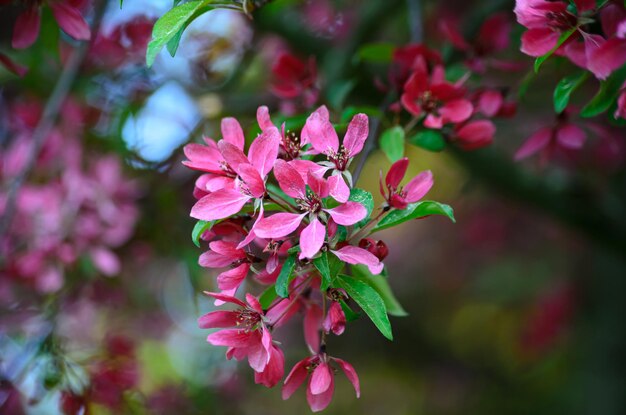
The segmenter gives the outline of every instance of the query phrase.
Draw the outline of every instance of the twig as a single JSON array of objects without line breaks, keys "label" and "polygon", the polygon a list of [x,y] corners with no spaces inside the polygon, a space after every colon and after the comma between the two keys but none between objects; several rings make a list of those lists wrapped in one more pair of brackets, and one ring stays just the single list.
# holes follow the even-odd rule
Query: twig
[{"label": "twig", "polygon": [[[32,134],[32,144],[25,163],[22,169],[10,184],[7,193],[4,214],[0,221],[0,235],[4,235],[7,231],[15,214],[17,197],[19,190],[35,165],[45,139],[49,134],[58,116],[63,103],[67,97],[89,48],[90,42],[82,42],[73,52],[66,64],[45,106],[41,117]],[[96,6],[92,31],[92,39],[96,37],[107,1],[101,0]]]},{"label": "twig", "polygon": [[423,26],[422,21],[421,0],[407,0],[408,14],[409,21],[410,35],[411,42],[415,43],[419,43],[423,42]]}]

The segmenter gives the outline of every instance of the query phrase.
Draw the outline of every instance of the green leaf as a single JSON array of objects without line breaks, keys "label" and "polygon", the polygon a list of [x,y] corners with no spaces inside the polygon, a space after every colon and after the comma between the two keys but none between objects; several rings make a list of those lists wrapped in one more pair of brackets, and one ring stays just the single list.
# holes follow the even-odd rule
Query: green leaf
[{"label": "green leaf", "polygon": [[376,63],[388,63],[392,61],[393,53],[396,48],[395,44],[380,42],[382,43],[372,43],[364,45],[357,50],[357,56],[360,60],[365,61]]},{"label": "green leaf", "polygon": [[280,273],[277,278],[275,286],[275,290],[278,295],[285,298],[288,297],[288,288],[290,283],[294,276],[293,272],[296,266],[296,253],[291,253],[287,258],[284,263]]},{"label": "green leaf", "polygon": [[345,275],[339,275],[335,280],[336,287],[343,288],[346,292],[361,308],[369,317],[384,336],[390,340],[393,340],[391,327],[384,301],[374,289],[365,283],[355,278]]},{"label": "green leaf", "polygon": [[[181,4],[176,6],[163,15],[154,25],[152,33],[152,38],[148,45],[146,53],[146,66],[151,67],[156,57],[163,47],[167,44],[170,52],[177,49],[178,45],[176,38],[179,42],[183,30],[197,17],[203,13],[212,9],[212,6],[208,5],[214,0],[197,0]],[[173,44],[168,44],[171,40]]]},{"label": "green leaf", "polygon": [[542,56],[538,57],[535,61],[534,65],[534,69],[535,73],[537,73],[541,65],[569,38],[576,30],[576,28],[574,28],[562,33],[559,38],[556,45],[552,49]]},{"label": "green leaf", "polygon": [[393,293],[386,277],[382,275],[374,275],[368,270],[366,266],[360,265],[353,265],[351,268],[353,272],[353,277],[358,279],[369,285],[371,287],[376,290],[383,300],[385,304],[388,314],[399,317],[407,316],[408,314],[401,305]]},{"label": "green leaf", "polygon": [[614,72],[607,80],[601,82],[599,91],[597,93],[592,99],[582,110],[580,114],[583,117],[592,117],[600,114],[606,111],[611,107],[618,97],[620,93],[622,85],[626,79],[626,65]]},{"label": "green leaf", "polygon": [[319,272],[321,276],[321,280],[320,289],[322,291],[326,291],[330,286],[332,280],[327,252],[322,252],[320,256],[314,259],[313,258],[313,263]]},{"label": "green leaf", "polygon": [[192,240],[194,244],[198,247],[200,247],[200,239],[203,233],[210,229],[217,221],[209,221],[199,220],[195,225],[192,231]]},{"label": "green leaf", "polygon": [[568,104],[572,93],[575,90],[589,77],[589,71],[581,71],[561,79],[554,90],[553,99],[555,111],[557,113],[562,113]]},{"label": "green leaf", "polygon": [[446,146],[446,142],[442,134],[437,130],[427,130],[421,131],[409,138],[408,141],[412,144],[430,151],[437,152],[442,151]]},{"label": "green leaf", "polygon": [[331,281],[333,281],[337,275],[341,272],[345,264],[337,256],[333,255],[329,255],[328,257],[328,261],[330,273]]},{"label": "green leaf", "polygon": [[278,295],[275,289],[275,285],[272,285],[267,288],[264,291],[259,297],[259,301],[263,309],[266,310],[273,302],[277,297],[278,299]]},{"label": "green leaf", "polygon": [[380,138],[380,147],[381,149],[392,163],[403,157],[404,153],[404,146],[405,134],[403,128],[399,126],[395,126],[384,131]]},{"label": "green leaf", "polygon": [[442,215],[448,217],[452,222],[456,222],[452,208],[448,205],[433,201],[421,201],[410,205],[406,209],[400,210],[393,210],[382,219],[374,228],[371,232],[374,232],[389,228],[410,220],[420,218],[431,215]]}]

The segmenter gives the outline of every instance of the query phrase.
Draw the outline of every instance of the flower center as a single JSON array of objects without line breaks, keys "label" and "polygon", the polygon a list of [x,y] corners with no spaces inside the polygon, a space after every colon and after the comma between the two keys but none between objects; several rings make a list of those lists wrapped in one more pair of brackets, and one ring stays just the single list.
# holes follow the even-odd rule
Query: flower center
[{"label": "flower center", "polygon": [[417,100],[418,105],[422,108],[424,112],[429,113],[434,113],[439,108],[440,104],[439,100],[438,100],[433,96],[432,92],[428,90],[428,91],[423,92],[421,96]]},{"label": "flower center", "polygon": [[319,213],[322,209],[323,205],[321,200],[318,195],[316,195],[312,190],[307,190],[306,198],[300,199],[296,199],[296,203],[299,209],[304,212],[315,213]]},{"label": "flower center", "polygon": [[247,309],[241,309],[238,314],[237,319],[237,326],[243,329],[247,332],[250,331],[255,330],[258,323],[260,323],[262,319],[259,313],[253,310]]},{"label": "flower center", "polygon": [[546,17],[548,20],[548,26],[556,31],[565,31],[576,27],[578,22],[577,17],[570,13],[565,11],[560,12],[550,12],[546,13]]},{"label": "flower center", "polygon": [[287,156],[291,159],[296,159],[299,155],[301,147],[301,142],[300,137],[293,132],[288,131],[283,138],[283,147]]},{"label": "flower center", "polygon": [[343,171],[347,170],[349,160],[350,160],[345,148],[342,144],[337,152],[331,149],[328,151],[327,156],[328,160],[335,164],[336,170]]},{"label": "flower center", "polygon": [[235,171],[230,167],[226,161],[222,160],[220,161],[219,162],[220,168],[224,173],[224,175],[230,177],[234,178],[238,176],[237,175]]}]

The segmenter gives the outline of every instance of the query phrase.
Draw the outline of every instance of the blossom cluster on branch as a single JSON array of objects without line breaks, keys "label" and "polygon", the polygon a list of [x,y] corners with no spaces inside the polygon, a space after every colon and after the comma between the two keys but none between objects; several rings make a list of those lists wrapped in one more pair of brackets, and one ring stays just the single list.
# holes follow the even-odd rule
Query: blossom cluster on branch
[{"label": "blossom cluster on branch", "polygon": [[[228,347],[227,358],[246,359],[255,373],[255,381],[269,387],[277,385],[284,377],[284,354],[274,337],[277,329],[298,314],[303,314],[303,333],[310,355],[296,364],[284,380],[282,397],[287,400],[310,373],[306,396],[313,411],[323,410],[330,402],[334,388],[334,365],[341,369],[352,383],[358,396],[360,392],[358,377],[350,363],[329,354],[326,336],[342,334],[353,311],[349,304],[350,299],[361,307],[386,337],[392,338],[386,303],[390,294],[378,287],[387,284],[383,261],[389,250],[383,242],[367,238],[370,234],[412,219],[434,214],[452,215],[450,207],[434,202],[420,201],[433,185],[433,176],[427,170],[401,186],[409,161],[405,158],[399,160],[381,181],[381,193],[386,202],[375,209],[373,195],[355,186],[350,169],[353,159],[360,154],[369,135],[368,116],[357,113],[349,123],[341,140],[326,108],[322,106],[310,115],[300,131],[287,131],[272,124],[267,107],[258,108],[257,119],[261,132],[251,143],[246,154],[244,130],[234,118],[224,118],[221,123],[222,139],[218,141],[205,137],[205,144],[188,144],[185,149],[187,167],[203,172],[196,182],[194,196],[199,199],[190,212],[198,221],[193,238],[207,241],[209,250],[200,256],[199,264],[206,268],[226,269],[217,276],[217,285],[221,292],[207,292],[217,305],[232,304],[235,310],[211,312],[199,318],[199,327],[209,329],[222,328],[207,337],[210,344]],[[260,295],[251,294],[250,279],[269,287]],[[246,302],[235,298],[244,290]]]}]

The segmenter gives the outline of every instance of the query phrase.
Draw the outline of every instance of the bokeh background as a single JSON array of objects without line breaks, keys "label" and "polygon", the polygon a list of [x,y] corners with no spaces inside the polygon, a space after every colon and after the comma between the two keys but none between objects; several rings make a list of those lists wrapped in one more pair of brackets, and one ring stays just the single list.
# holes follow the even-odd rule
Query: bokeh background
[{"label": "bokeh background", "polygon": [[[88,21],[98,26],[97,36],[86,51],[68,94],[17,194],[16,210],[2,238],[3,259],[0,268],[0,413],[58,414],[66,403],[79,413],[214,414],[294,414],[308,411],[303,390],[284,403],[278,390],[254,385],[251,372],[224,358],[224,350],[205,343],[206,332],[197,328],[196,318],[213,306],[200,292],[214,288],[215,274],[196,265],[200,250],[189,239],[194,222],[189,216],[196,173],[181,166],[183,144],[201,141],[202,134],[219,139],[219,118],[236,115],[251,138],[255,135],[255,107],[268,104],[274,117],[297,125],[299,117],[324,102],[338,116],[348,106],[378,106],[387,74],[385,57],[359,55],[359,47],[375,40],[407,45],[417,24],[426,43],[441,50],[449,61],[460,61],[437,27],[442,18],[454,20],[470,40],[483,20],[495,12],[505,12],[511,19],[510,47],[502,53],[522,69],[488,72],[480,78],[484,85],[504,86],[513,99],[531,68],[532,60],[518,52],[522,28],[516,25],[512,1],[272,1],[254,13],[254,20],[236,11],[215,10],[196,19],[185,32],[175,58],[163,51],[149,70],[143,60],[154,21],[172,7],[171,0],[128,0],[88,3],[83,10]],[[530,134],[553,120],[552,87],[572,66],[556,58],[518,101],[516,117],[500,120],[493,146],[467,154],[451,146],[441,153],[407,145],[413,174],[427,168],[434,172],[435,185],[428,197],[454,206],[457,224],[439,216],[411,222],[380,235],[391,251],[386,261],[392,286],[409,316],[392,319],[395,342],[385,340],[366,317],[350,324],[345,334],[333,338],[328,346],[355,366],[362,381],[362,397],[356,400],[349,383],[339,376],[330,414],[625,414],[626,278],[624,133],[600,117],[585,126],[590,135],[584,151],[546,162],[513,162],[513,154]],[[0,69],[1,210],[4,216],[9,186],[25,167],[47,104],[63,70],[81,47],[58,29],[49,9],[44,9],[41,33],[33,47],[16,53],[10,46],[13,25],[24,5],[0,2],[0,50],[30,69],[23,78]],[[313,95],[288,100],[276,93],[277,74],[271,67],[285,51],[315,66]],[[288,368],[307,352],[297,320],[276,336],[285,346]],[[378,198],[378,173],[391,165],[378,150],[367,162],[360,184]],[[67,395],[82,390],[89,379],[98,387],[89,401]]]}]

